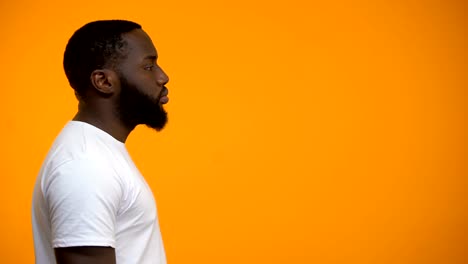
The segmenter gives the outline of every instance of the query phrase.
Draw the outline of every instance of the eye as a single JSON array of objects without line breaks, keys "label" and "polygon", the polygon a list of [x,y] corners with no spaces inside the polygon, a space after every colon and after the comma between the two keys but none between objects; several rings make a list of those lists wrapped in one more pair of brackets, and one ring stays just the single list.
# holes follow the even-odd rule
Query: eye
[{"label": "eye", "polygon": [[143,68],[148,71],[152,71],[155,66],[153,65],[147,65]]}]

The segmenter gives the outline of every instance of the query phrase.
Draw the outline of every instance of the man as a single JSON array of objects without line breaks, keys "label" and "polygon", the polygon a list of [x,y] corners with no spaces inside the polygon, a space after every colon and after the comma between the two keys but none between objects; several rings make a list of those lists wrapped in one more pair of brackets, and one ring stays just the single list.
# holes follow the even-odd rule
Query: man
[{"label": "man", "polygon": [[131,159],[124,144],[130,132],[140,123],[160,131],[167,122],[167,115],[163,107],[168,101],[166,84],[169,78],[157,64],[158,54],[149,36],[134,22],[118,20],[92,22],[77,30],[68,42],[64,55],[64,70],[79,102],[78,113],[62,130],[53,144],[43,164],[36,182],[33,198],[32,218],[36,264],[75,264],[79,263],[94,264],[167,263],[158,222],[156,205],[151,190]]}]

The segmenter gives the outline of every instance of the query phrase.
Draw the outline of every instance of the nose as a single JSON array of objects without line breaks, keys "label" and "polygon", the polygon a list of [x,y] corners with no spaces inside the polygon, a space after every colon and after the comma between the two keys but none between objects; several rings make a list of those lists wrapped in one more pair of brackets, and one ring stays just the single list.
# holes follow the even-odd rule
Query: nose
[{"label": "nose", "polygon": [[169,77],[168,76],[163,70],[160,66],[159,68],[158,74],[157,76],[157,80],[158,84],[162,86],[166,85],[169,81]]}]

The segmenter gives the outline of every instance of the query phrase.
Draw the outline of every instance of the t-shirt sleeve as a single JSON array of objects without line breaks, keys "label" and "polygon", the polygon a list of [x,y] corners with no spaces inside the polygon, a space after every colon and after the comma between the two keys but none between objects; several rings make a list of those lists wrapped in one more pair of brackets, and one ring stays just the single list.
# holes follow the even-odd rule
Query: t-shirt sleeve
[{"label": "t-shirt sleeve", "polygon": [[110,166],[91,160],[84,159],[80,160],[74,160],[63,164],[53,171],[49,178],[43,183],[44,197],[48,206],[51,226],[52,244],[54,248],[62,247],[83,246],[106,246],[115,247],[115,231],[116,217],[122,195],[122,188],[116,173]]}]

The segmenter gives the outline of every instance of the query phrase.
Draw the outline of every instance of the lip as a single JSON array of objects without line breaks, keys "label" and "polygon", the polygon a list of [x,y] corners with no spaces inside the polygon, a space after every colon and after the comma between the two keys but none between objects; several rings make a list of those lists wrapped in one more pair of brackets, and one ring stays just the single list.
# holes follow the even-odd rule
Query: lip
[{"label": "lip", "polygon": [[160,99],[160,103],[163,104],[167,104],[169,102],[169,98],[166,96],[162,96]]},{"label": "lip", "polygon": [[164,89],[161,93],[161,97],[167,96],[169,92],[167,88],[165,86]]},{"label": "lip", "polygon": [[161,104],[165,104],[168,103],[169,99],[167,96],[168,94],[168,89],[164,87],[164,89],[161,93],[160,98],[160,102]]}]

